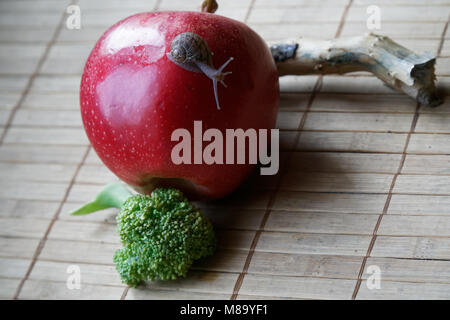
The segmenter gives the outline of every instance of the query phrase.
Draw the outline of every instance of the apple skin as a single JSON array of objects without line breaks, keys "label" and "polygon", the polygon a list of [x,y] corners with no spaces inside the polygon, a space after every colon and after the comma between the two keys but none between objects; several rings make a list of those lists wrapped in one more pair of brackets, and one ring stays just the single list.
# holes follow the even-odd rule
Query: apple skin
[{"label": "apple skin", "polygon": [[[122,180],[139,192],[149,194],[156,186],[169,186],[178,188],[192,198],[203,199],[213,199],[222,197],[234,190],[249,176],[255,165],[249,164],[187,164],[175,165],[171,159],[172,148],[179,142],[171,141],[171,133],[178,128],[186,128],[193,135],[194,120],[202,120],[204,131],[209,128],[217,128],[222,132],[225,140],[225,129],[270,129],[274,127],[278,110],[279,96],[278,74],[271,54],[265,42],[256,33],[243,23],[215,14],[195,12],[158,12],[137,14],[118,22],[105,32],[95,45],[86,63],[80,86],[80,102],[82,119],[86,133],[95,151],[107,167]],[[231,57],[235,59],[223,70],[233,72],[225,78],[226,88],[219,84],[218,90],[221,110],[216,109],[212,80],[202,73],[187,71],[170,61],[166,55],[170,50],[172,40],[182,32],[195,32],[204,39],[213,53],[213,64],[217,68]]]}]

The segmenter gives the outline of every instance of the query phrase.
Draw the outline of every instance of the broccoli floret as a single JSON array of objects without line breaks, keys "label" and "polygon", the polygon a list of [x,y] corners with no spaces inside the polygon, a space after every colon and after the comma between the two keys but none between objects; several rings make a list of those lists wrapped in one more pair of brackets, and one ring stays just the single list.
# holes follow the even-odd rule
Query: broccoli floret
[{"label": "broccoli floret", "polygon": [[179,190],[167,188],[161,188],[153,191],[151,195],[135,195],[128,198],[122,206],[120,212],[117,217],[118,231],[123,247],[115,252],[113,260],[121,277],[122,281],[133,287],[137,286],[140,282],[150,279],[170,280],[185,276],[193,261],[214,254],[216,241],[212,226],[208,220],[194,207],[188,201]]}]

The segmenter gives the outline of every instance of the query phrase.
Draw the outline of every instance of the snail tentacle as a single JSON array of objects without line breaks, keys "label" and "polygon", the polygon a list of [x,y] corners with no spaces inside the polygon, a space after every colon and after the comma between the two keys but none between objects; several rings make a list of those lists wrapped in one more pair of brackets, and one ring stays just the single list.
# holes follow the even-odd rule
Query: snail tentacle
[{"label": "snail tentacle", "polygon": [[217,81],[217,79],[213,79],[213,86],[214,94],[217,108],[218,110],[222,109],[220,107],[218,96]]},{"label": "snail tentacle", "polygon": [[227,75],[233,73],[231,72],[222,72],[225,67],[235,58],[231,57],[217,70],[216,69],[206,64],[197,61],[196,63],[203,73],[211,79],[213,80],[213,86],[217,109],[220,110],[220,106],[218,96],[218,92],[217,83],[219,82],[226,87],[228,87],[227,86],[224,81],[224,77]]},{"label": "snail tentacle", "polygon": [[[222,72],[225,67],[233,60],[235,59],[232,57],[230,57],[218,70],[218,72]],[[224,74],[230,74],[233,72],[227,72]]]}]

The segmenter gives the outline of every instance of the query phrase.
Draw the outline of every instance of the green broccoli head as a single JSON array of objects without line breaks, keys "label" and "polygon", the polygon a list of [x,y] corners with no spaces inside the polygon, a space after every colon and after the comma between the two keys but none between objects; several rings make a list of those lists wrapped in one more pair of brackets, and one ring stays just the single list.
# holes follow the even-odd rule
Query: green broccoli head
[{"label": "green broccoli head", "polygon": [[185,276],[193,261],[214,254],[216,241],[212,226],[208,220],[194,207],[189,202],[179,190],[167,188],[161,188],[153,191],[150,196],[138,195],[129,197],[122,206],[117,218],[118,226],[118,231],[123,247],[115,252],[114,262],[123,282],[135,287],[142,281],[159,279],[164,280],[174,279]]}]

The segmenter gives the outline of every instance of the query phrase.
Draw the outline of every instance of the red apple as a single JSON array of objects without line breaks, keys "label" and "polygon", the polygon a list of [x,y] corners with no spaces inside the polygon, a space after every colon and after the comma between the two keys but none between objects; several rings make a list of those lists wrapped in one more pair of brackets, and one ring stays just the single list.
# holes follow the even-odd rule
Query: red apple
[{"label": "red apple", "polygon": [[[171,140],[171,133],[178,128],[185,128],[193,134],[194,120],[202,120],[203,129],[216,128],[225,134],[225,129],[271,129],[275,125],[279,96],[278,75],[275,64],[266,43],[245,24],[216,14],[189,12],[160,12],[138,14],[120,21],[105,32],[93,49],[86,63],[81,83],[80,100],[83,124],[91,144],[105,165],[122,180],[142,193],[149,193],[157,186],[170,186],[178,188],[190,195],[202,198],[219,198],[231,192],[248,177],[255,165],[249,164],[174,164],[171,159],[171,151],[176,142]],[[219,86],[218,94],[221,110],[217,109],[211,80],[204,74],[186,70],[173,63],[167,56],[174,38],[185,31],[195,33],[205,40],[213,54],[212,59],[214,67],[218,68],[231,57],[235,58],[224,70],[233,72],[224,79],[228,87]]]}]

